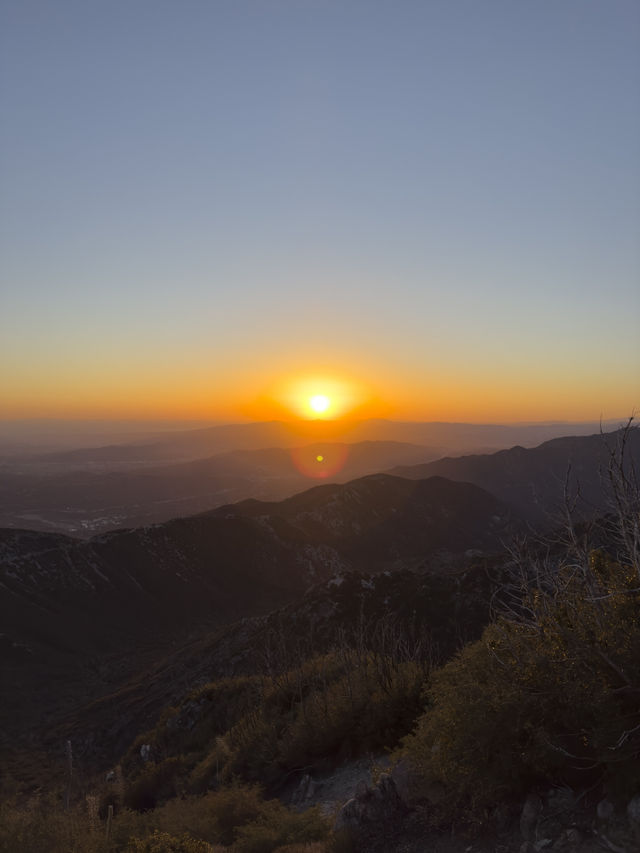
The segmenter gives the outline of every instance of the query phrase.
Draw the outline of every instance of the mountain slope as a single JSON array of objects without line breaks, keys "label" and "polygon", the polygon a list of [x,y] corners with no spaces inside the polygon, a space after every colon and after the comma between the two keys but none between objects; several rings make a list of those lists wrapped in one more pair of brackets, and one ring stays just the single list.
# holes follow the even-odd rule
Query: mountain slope
[{"label": "mountain slope", "polygon": [[[496,550],[513,525],[506,506],[477,487],[436,479],[423,483],[376,474],[344,485],[322,485],[280,503],[247,502],[145,528],[117,531],[85,541],[31,531],[0,530],[0,621],[3,627],[0,657],[6,679],[21,688],[7,693],[0,723],[4,736],[11,737],[11,726],[27,726],[83,683],[85,694],[104,689],[103,675],[120,683],[143,654],[157,655],[158,649],[204,625],[215,626],[248,615],[264,613],[295,599],[313,583],[347,570],[374,571],[456,562],[469,549]],[[26,695],[28,713],[16,714],[16,706],[24,710]]]},{"label": "mountain slope", "polygon": [[213,511],[212,516],[241,516],[268,520],[271,525],[286,533],[288,539],[301,538],[309,543],[331,545],[353,569],[378,571],[399,566],[414,567],[437,552],[442,557],[472,549],[490,550],[498,548],[501,542],[512,530],[512,516],[506,505],[483,490],[470,484],[454,483],[438,476],[419,482],[377,473],[343,485],[330,484],[316,487],[279,503],[270,503],[251,500]]},{"label": "mountain slope", "polygon": [[[623,430],[604,435],[578,436],[557,438],[530,449],[518,446],[492,454],[445,458],[417,466],[393,468],[390,473],[401,477],[421,479],[438,475],[456,481],[473,483],[485,489],[516,508],[531,521],[556,523],[564,514],[565,486],[571,501],[579,493],[576,509],[582,516],[591,517],[609,509],[606,475],[611,451],[622,440]],[[628,432],[626,454],[628,470],[640,471],[640,430],[633,429]]]},{"label": "mountain slope", "polygon": [[298,594],[315,578],[329,577],[337,569],[378,570],[419,562],[437,553],[459,554],[469,549],[493,549],[510,528],[510,513],[502,503],[479,488],[435,478],[428,481],[411,481],[384,475],[373,475],[342,485],[332,484],[308,490],[281,502],[269,503],[251,500],[198,515],[148,527],[116,531],[83,541],[60,535],[25,531],[0,530],[0,566],[2,570],[2,618],[17,630],[30,622],[20,608],[36,608],[39,634],[56,629],[62,617],[71,624],[86,622],[85,637],[101,636],[107,625],[123,630],[127,626],[136,633],[160,617],[169,625],[200,617],[228,619],[257,608],[266,609]]}]

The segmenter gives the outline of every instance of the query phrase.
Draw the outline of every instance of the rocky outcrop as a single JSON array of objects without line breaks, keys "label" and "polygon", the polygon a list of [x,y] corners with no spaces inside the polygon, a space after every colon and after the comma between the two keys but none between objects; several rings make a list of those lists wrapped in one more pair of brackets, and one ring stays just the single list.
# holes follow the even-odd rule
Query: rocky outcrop
[{"label": "rocky outcrop", "polygon": [[301,807],[308,806],[309,802],[312,801],[316,791],[316,784],[313,779],[309,774],[305,774],[294,792],[291,801],[292,805]]},{"label": "rocky outcrop", "polygon": [[640,795],[633,797],[624,808],[618,808],[607,798],[600,800],[595,809],[585,806],[584,801],[569,788],[558,788],[549,790],[543,797],[535,793],[529,794],[523,806],[520,819],[520,832],[522,840],[519,853],[539,853],[544,850],[554,853],[598,853],[604,849],[614,853],[638,853],[640,849]]},{"label": "rocky outcrop", "polygon": [[399,825],[408,811],[401,799],[391,775],[381,774],[377,784],[369,788],[364,782],[360,782],[356,789],[355,796],[344,804],[337,815],[334,828],[336,832],[346,834],[350,836],[357,850],[388,850],[389,832],[393,837],[397,836]]}]

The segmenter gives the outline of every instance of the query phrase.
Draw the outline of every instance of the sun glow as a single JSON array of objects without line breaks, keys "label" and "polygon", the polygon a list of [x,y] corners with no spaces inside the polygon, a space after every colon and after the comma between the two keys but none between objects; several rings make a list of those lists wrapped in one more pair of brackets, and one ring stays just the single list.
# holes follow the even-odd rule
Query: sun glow
[{"label": "sun glow", "polygon": [[330,399],[326,395],[318,394],[311,397],[309,401],[309,405],[314,412],[318,414],[322,414],[328,410],[330,406]]},{"label": "sun glow", "polygon": [[347,416],[363,405],[370,396],[367,388],[360,382],[348,379],[339,379],[334,376],[324,374],[312,376],[287,378],[271,390],[272,399],[294,416],[306,420],[336,420]]}]

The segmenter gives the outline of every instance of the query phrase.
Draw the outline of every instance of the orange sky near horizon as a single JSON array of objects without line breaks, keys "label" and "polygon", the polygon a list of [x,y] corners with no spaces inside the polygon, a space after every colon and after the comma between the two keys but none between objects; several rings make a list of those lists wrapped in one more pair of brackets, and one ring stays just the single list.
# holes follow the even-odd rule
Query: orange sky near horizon
[{"label": "orange sky near horizon", "polygon": [[[337,366],[319,370],[307,369],[263,375],[250,365],[239,365],[225,372],[200,365],[199,371],[179,364],[155,369],[109,369],[108,365],[87,372],[80,366],[66,374],[20,377],[18,371],[3,396],[0,419],[40,418],[79,419],[192,420],[236,422],[250,420],[340,419],[389,418],[395,420],[422,421],[506,422],[556,420],[585,421],[629,416],[638,405],[640,394],[633,396],[628,377],[602,377],[556,374],[547,378],[537,370],[501,371],[500,375],[484,377],[472,369],[458,372],[451,368],[434,371],[394,372],[393,365],[372,364],[371,368],[348,371]],[[320,414],[308,404],[312,396],[326,394],[331,404]],[[593,395],[596,381],[599,393]]]}]

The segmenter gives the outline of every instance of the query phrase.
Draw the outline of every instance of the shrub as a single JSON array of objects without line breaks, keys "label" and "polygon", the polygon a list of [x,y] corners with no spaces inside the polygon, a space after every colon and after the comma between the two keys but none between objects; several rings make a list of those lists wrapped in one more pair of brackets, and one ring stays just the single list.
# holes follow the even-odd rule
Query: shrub
[{"label": "shrub", "polygon": [[236,835],[237,841],[235,846],[239,853],[270,853],[287,845],[321,841],[327,838],[329,833],[328,824],[318,809],[313,808],[301,813],[292,812],[276,801],[271,801],[259,819],[238,829]]},{"label": "shrub", "polygon": [[634,697],[640,687],[640,597],[633,571],[597,553],[590,556],[588,565],[579,573],[574,566],[563,568],[545,585],[538,585],[529,593],[525,604],[528,617],[519,622],[503,619],[487,628],[479,642],[465,648],[455,659],[434,674],[428,697],[432,705],[420,720],[416,732],[405,740],[406,750],[425,783],[441,782],[446,790],[444,816],[449,817],[464,809],[477,820],[485,809],[509,797],[519,797],[537,783],[561,782],[580,785],[597,781],[599,777],[625,778],[629,796],[640,781],[638,765],[640,716]]},{"label": "shrub", "polygon": [[213,847],[205,842],[197,840],[185,835],[179,838],[156,830],[152,835],[144,839],[132,838],[127,848],[127,853],[214,853]]},{"label": "shrub", "polygon": [[144,811],[155,808],[158,802],[168,799],[176,795],[176,779],[184,772],[184,760],[180,757],[171,757],[158,764],[151,763],[146,766],[145,770],[128,789],[125,794],[125,806],[139,811]]},{"label": "shrub", "polygon": [[166,709],[154,728],[138,736],[123,759],[123,765],[129,774],[136,771],[144,771],[145,767],[140,758],[140,747],[144,744],[150,744],[156,760],[162,760],[175,755],[206,750],[217,737],[223,734],[261,701],[264,679],[255,676],[226,678],[209,683],[190,692],[178,706]]}]

